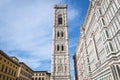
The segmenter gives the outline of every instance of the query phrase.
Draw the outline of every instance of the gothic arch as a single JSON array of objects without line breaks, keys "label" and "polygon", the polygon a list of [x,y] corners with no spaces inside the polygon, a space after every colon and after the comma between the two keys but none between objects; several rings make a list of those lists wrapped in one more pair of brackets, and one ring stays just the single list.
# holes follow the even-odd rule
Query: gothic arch
[{"label": "gothic arch", "polygon": [[65,46],[61,45],[61,50],[64,51],[64,47]]},{"label": "gothic arch", "polygon": [[62,24],[63,19],[62,21],[62,15],[60,13],[58,16],[58,24]]},{"label": "gothic arch", "polygon": [[61,50],[60,49],[59,45],[57,45],[57,51]]},{"label": "gothic arch", "polygon": [[61,37],[64,37],[64,34],[62,30],[61,33]]},{"label": "gothic arch", "polygon": [[57,33],[57,37],[61,36],[60,35],[59,30]]},{"label": "gothic arch", "polygon": [[67,70],[67,66],[65,66],[65,73]]}]

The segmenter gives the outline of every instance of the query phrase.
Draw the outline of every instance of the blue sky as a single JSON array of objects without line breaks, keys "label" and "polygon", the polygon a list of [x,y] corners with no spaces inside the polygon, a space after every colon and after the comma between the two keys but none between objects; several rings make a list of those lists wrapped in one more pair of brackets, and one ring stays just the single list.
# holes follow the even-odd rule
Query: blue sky
[{"label": "blue sky", "polygon": [[[34,70],[46,70],[50,72],[51,70],[51,64],[52,44],[53,16],[54,12],[53,8],[55,4],[59,4],[60,2],[60,0],[0,0],[0,33],[1,31],[0,38],[0,49],[7,53],[10,56],[16,56],[19,60],[24,62]],[[70,55],[71,69],[72,79],[73,77],[73,60],[72,58],[75,52],[76,48],[80,33],[80,27],[83,23],[85,17],[89,2],[89,0],[65,0],[67,1],[61,0],[62,2],[68,4],[68,11],[69,39],[69,49]]]}]

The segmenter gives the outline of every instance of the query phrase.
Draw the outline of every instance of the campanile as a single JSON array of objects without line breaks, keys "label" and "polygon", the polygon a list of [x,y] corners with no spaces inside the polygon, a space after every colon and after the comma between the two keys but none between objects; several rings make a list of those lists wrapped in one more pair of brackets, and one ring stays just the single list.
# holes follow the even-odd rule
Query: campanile
[{"label": "campanile", "polygon": [[53,34],[53,42],[52,46],[53,44],[52,51],[52,57],[51,72],[51,80],[70,80],[70,62],[69,55],[68,40],[68,26],[67,11],[67,5],[63,5],[62,4],[58,5],[55,5],[54,8],[54,19]]}]

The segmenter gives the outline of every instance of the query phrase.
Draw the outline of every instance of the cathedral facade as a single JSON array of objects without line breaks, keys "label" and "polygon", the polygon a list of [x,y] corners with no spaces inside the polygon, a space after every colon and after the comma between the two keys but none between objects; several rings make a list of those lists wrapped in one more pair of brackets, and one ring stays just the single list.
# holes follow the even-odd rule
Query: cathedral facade
[{"label": "cathedral facade", "polygon": [[75,76],[76,80],[120,80],[120,0],[90,0],[90,2],[86,17],[86,18],[83,25],[81,26],[80,33],[80,37],[76,52],[74,56],[75,68]]}]

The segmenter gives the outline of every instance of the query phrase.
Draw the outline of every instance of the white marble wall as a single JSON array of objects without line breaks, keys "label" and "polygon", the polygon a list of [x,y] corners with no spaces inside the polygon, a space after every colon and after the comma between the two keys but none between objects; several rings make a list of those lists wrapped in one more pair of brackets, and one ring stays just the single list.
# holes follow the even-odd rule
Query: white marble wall
[{"label": "white marble wall", "polygon": [[[79,42],[77,47],[76,54],[77,70],[78,76],[78,80],[118,80],[120,79],[120,76],[117,74],[120,74],[120,56],[119,58],[120,52],[120,0],[91,0],[87,14],[86,18],[82,27],[84,30],[81,29],[81,34]],[[85,36],[83,39],[83,35]],[[86,78],[87,76],[87,79]]]},{"label": "white marble wall", "polygon": [[[51,73],[51,80],[70,80],[70,63],[69,56],[68,41],[68,31],[67,16],[67,5],[55,5],[55,9],[54,20],[53,35],[53,48],[52,57],[52,61],[51,68],[52,66]],[[58,24],[58,16],[61,15],[62,17],[62,24]],[[63,37],[61,33],[61,32],[63,32]],[[62,45],[64,49],[62,51]],[[58,37],[58,33],[59,31],[59,35]],[[59,45],[59,50],[58,48]]]}]

